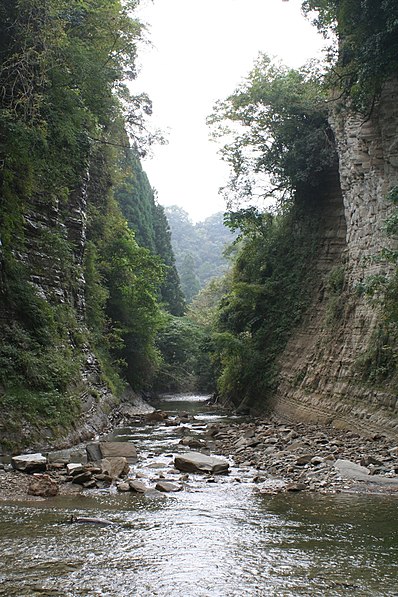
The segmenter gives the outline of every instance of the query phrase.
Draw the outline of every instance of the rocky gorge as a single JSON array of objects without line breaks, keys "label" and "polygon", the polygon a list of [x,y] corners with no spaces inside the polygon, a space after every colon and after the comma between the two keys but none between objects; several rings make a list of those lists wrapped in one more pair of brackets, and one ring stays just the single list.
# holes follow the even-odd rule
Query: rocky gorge
[{"label": "rocky gorge", "polygon": [[141,415],[131,414],[125,409],[119,428],[130,426],[137,428],[148,426],[149,431],[168,433],[176,442],[176,453],[166,454],[167,461],[157,462],[157,453],[141,454],[138,443],[122,441],[117,438],[118,428],[103,438],[68,449],[12,456],[10,464],[0,464],[0,500],[49,498],[58,495],[84,495],[92,490],[130,492],[152,497],[179,491],[190,491],[191,474],[205,483],[216,483],[220,475],[230,475],[233,481],[252,484],[253,490],[265,494],[304,491],[326,493],[353,492],[366,493],[398,493],[398,445],[384,435],[376,434],[361,435],[324,426],[301,423],[287,425],[276,418],[264,418],[253,420],[230,420],[204,424],[188,413],[170,414],[160,410]]},{"label": "rocky gorge", "polygon": [[362,595],[393,594],[396,582],[395,532],[397,445],[383,437],[347,435],[324,426],[292,425],[264,418],[253,421],[207,404],[203,396],[169,396],[152,414],[125,416],[109,434],[71,449],[14,456],[13,465],[4,463],[0,471],[0,530],[4,546],[0,594],[17,597],[39,593],[74,597],[78,594],[129,595],[193,595],[203,597],[217,594],[239,597],[243,587],[247,595],[344,595],[354,587]]}]

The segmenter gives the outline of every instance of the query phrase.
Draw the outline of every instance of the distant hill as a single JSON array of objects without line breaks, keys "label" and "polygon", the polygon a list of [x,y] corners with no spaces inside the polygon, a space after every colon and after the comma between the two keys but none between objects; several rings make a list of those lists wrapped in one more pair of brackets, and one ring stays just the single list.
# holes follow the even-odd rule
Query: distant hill
[{"label": "distant hill", "polygon": [[223,275],[228,267],[228,260],[222,255],[226,247],[232,243],[236,235],[223,224],[223,213],[219,212],[198,223],[194,224],[185,210],[177,206],[165,207],[165,212],[170,226],[172,246],[176,261],[176,265],[180,278],[182,289],[188,302],[212,279]]}]

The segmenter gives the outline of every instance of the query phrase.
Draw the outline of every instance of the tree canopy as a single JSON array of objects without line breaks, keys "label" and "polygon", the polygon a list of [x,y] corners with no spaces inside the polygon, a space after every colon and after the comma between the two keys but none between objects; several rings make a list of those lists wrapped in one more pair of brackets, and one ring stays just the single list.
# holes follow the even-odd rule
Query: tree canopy
[{"label": "tree canopy", "polygon": [[317,76],[306,70],[297,71],[275,63],[265,55],[260,55],[252,71],[242,85],[227,99],[216,104],[214,113],[208,120],[213,129],[214,137],[227,140],[221,150],[221,156],[230,165],[231,177],[225,192],[230,208],[234,208],[246,198],[274,196],[280,198],[291,196],[294,190],[318,184],[318,175],[331,167],[336,161],[333,135],[327,120],[328,113],[325,92]]},{"label": "tree canopy", "polygon": [[398,6],[395,0],[316,0],[304,0],[302,9],[306,15],[316,15],[313,20],[323,34],[327,37],[331,32],[338,37],[338,47],[332,54],[332,63],[328,75],[331,86],[342,91],[346,97],[350,97],[354,107],[368,114],[386,79],[398,74]]}]

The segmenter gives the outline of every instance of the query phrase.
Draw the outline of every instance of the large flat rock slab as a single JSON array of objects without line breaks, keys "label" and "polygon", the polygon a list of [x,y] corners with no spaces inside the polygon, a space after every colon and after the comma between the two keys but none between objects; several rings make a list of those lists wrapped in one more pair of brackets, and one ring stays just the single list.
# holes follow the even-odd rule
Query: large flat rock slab
[{"label": "large flat rock slab", "polygon": [[398,487],[398,478],[386,477],[382,475],[370,475],[370,471],[366,468],[348,460],[339,459],[335,463],[335,467],[343,478],[359,481],[371,484],[373,484]]},{"label": "large flat rock slab", "polygon": [[228,473],[229,467],[229,463],[225,460],[218,458],[205,455],[198,452],[188,452],[188,453],[176,455],[174,461],[174,466],[179,470],[185,472],[193,472],[217,474],[223,474]]},{"label": "large flat rock slab", "polygon": [[12,457],[12,465],[14,469],[23,472],[27,473],[42,472],[46,470],[47,458],[40,453],[36,453],[34,454],[25,454]]},{"label": "large flat rock slab", "polygon": [[126,458],[129,463],[135,463],[137,460],[137,452],[135,447],[132,443],[128,442],[100,442],[99,446],[102,458],[111,458],[122,457]]}]

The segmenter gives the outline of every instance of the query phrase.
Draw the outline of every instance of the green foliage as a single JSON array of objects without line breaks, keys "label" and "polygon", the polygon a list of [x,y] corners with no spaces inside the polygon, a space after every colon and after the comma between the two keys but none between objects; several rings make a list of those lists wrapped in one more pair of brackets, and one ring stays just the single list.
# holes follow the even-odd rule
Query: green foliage
[{"label": "green foliage", "polygon": [[222,398],[232,400],[234,404],[247,407],[265,405],[276,385],[278,369],[277,361],[295,327],[300,323],[310,303],[316,279],[315,265],[318,247],[316,201],[312,212],[296,205],[282,215],[274,215],[244,210],[234,218],[246,233],[235,262],[229,293],[221,300],[218,321],[218,333],[214,338],[219,371],[218,388]]},{"label": "green foliage", "polygon": [[357,360],[356,367],[364,381],[372,386],[377,386],[386,387],[386,383],[391,385],[391,387],[395,387],[396,383],[398,359],[398,341],[397,327],[382,321],[373,334],[368,348]]},{"label": "green foliage", "polygon": [[178,316],[184,314],[185,304],[175,263],[175,259],[171,243],[171,234],[167,219],[165,215],[164,208],[155,202],[155,194],[136,154],[131,151],[126,152],[122,164],[122,179],[115,191],[115,196],[130,227],[135,233],[138,243],[160,256],[166,267],[164,280],[160,290],[160,297],[166,308],[171,314]]},{"label": "green foliage", "polygon": [[344,308],[347,297],[344,294],[345,273],[343,265],[333,267],[329,274],[326,281],[326,288],[328,296],[326,311],[326,321],[329,325],[333,325],[342,318],[344,312]]},{"label": "green foliage", "polygon": [[93,241],[87,241],[85,249],[84,264],[85,287],[86,309],[86,319],[88,327],[92,330],[94,342],[98,345],[103,336],[106,325],[105,307],[109,296],[109,291],[105,286],[103,279],[100,272],[98,250]]},{"label": "green foliage", "polygon": [[327,104],[325,100],[325,91],[316,76],[304,70],[298,71],[273,63],[266,55],[261,55],[244,83],[226,101],[216,103],[214,114],[209,118],[209,123],[215,127],[214,137],[228,139],[221,151],[222,158],[230,165],[232,175],[225,193],[228,203],[233,210],[245,199],[261,196],[289,197],[292,191],[318,185],[319,176],[337,163],[332,133],[327,118]]},{"label": "green foliage", "polygon": [[229,290],[231,282],[231,275],[227,274],[221,278],[214,278],[195,296],[190,305],[187,312],[187,317],[193,322],[211,332],[215,326],[217,320],[219,303]]},{"label": "green foliage", "polygon": [[335,33],[339,41],[337,58],[334,58],[332,68],[329,73],[330,86],[341,89],[345,96],[350,96],[354,106],[368,114],[385,80],[397,74],[398,68],[398,6],[395,0],[361,0],[304,0],[303,5],[304,12],[311,15],[311,11],[317,11],[315,22],[320,30],[327,36],[331,31]]},{"label": "green foliage", "polygon": [[186,299],[189,304],[195,296],[196,296],[200,289],[200,282],[198,277],[195,273],[195,261],[193,255],[190,253],[186,253],[180,266],[180,274],[181,278],[182,290]]},{"label": "green foliage", "polygon": [[121,215],[116,204],[110,200],[105,218],[98,210],[92,212],[90,226],[93,236],[86,259],[86,274],[88,283],[86,289],[88,321],[97,343],[102,345],[102,355],[105,350],[113,356],[114,363],[118,363],[126,378],[134,389],[140,389],[148,383],[154,371],[158,359],[154,344],[156,333],[162,322],[162,315],[158,300],[159,289],[164,275],[164,268],[160,259],[144,248],[138,245],[132,232]]},{"label": "green foliage", "polygon": [[154,193],[147,176],[143,170],[137,154],[127,149],[121,161],[121,179],[115,190],[115,196],[130,227],[134,232],[138,243],[143,246],[154,252],[156,251],[155,241],[154,218],[154,213],[155,204]]},{"label": "green foliage", "polygon": [[9,306],[8,319],[0,321],[1,342],[0,347],[0,405],[4,418],[11,411],[20,425],[27,420],[51,427],[60,425],[65,426],[71,425],[79,411],[76,399],[71,396],[70,388],[78,381],[81,362],[81,349],[84,338],[73,311],[66,305],[52,305],[39,296],[37,290],[27,279],[25,268],[12,257],[6,256],[3,260],[3,269],[2,300]]},{"label": "green foliage", "polygon": [[161,289],[161,298],[167,309],[172,315],[181,316],[185,313],[185,301],[184,296],[176,266],[174,253],[172,248],[171,233],[167,218],[164,209],[160,204],[156,204],[154,211],[155,244],[156,252],[162,259],[166,267],[165,277]]},{"label": "green foliage", "polygon": [[27,422],[35,426],[39,437],[44,427],[49,428],[56,433],[72,427],[80,413],[80,403],[77,396],[72,394],[66,394],[57,390],[47,391],[33,391],[23,387],[11,388],[6,394],[0,396],[0,408],[2,409],[3,417],[10,416],[10,426],[18,436],[18,446],[23,440],[23,425]]},{"label": "green foliage", "polygon": [[[393,388],[396,383],[398,374],[398,250],[385,247],[377,258],[379,262],[385,262],[387,273],[370,276],[365,280],[360,289],[373,303],[375,307],[381,310],[382,318],[365,354],[358,359],[358,367],[365,381],[376,384],[386,380]],[[393,204],[394,208],[385,226],[387,236],[395,247],[398,239],[398,187],[393,187],[387,195],[387,200]]]},{"label": "green foliage", "polygon": [[221,276],[227,271],[228,262],[224,255],[227,246],[234,240],[235,236],[223,223],[223,213],[217,213],[201,222],[193,224],[188,215],[182,208],[176,206],[166,207],[165,212],[170,225],[171,233],[171,240],[183,292],[188,304],[210,280]]},{"label": "green foliage", "polygon": [[[133,144],[137,171],[138,153],[145,152],[144,117],[152,111],[147,96],[132,96],[125,83],[135,76],[136,45],[143,28],[132,16],[137,0],[18,0],[0,3],[0,183],[1,187],[0,276],[0,395],[9,417],[17,417],[22,410],[31,421],[71,424],[76,411],[73,395],[81,379],[82,358],[88,342],[96,349],[103,368],[103,378],[118,392],[124,383],[117,371],[123,370],[136,389],[146,384],[158,359],[154,339],[162,318],[158,299],[164,269],[159,259],[137,244],[113,198],[113,188],[130,173],[123,170],[122,149]],[[87,243],[84,249],[81,244],[86,199],[88,212]],[[86,313],[81,310],[82,273],[85,279]]]},{"label": "green foliage", "polygon": [[175,317],[169,316],[165,325],[158,335],[157,346],[162,356],[163,361],[154,383],[155,389],[165,392],[211,391],[214,385],[212,364],[210,359],[209,350],[210,339],[209,334],[204,327],[195,323],[187,317]]}]

